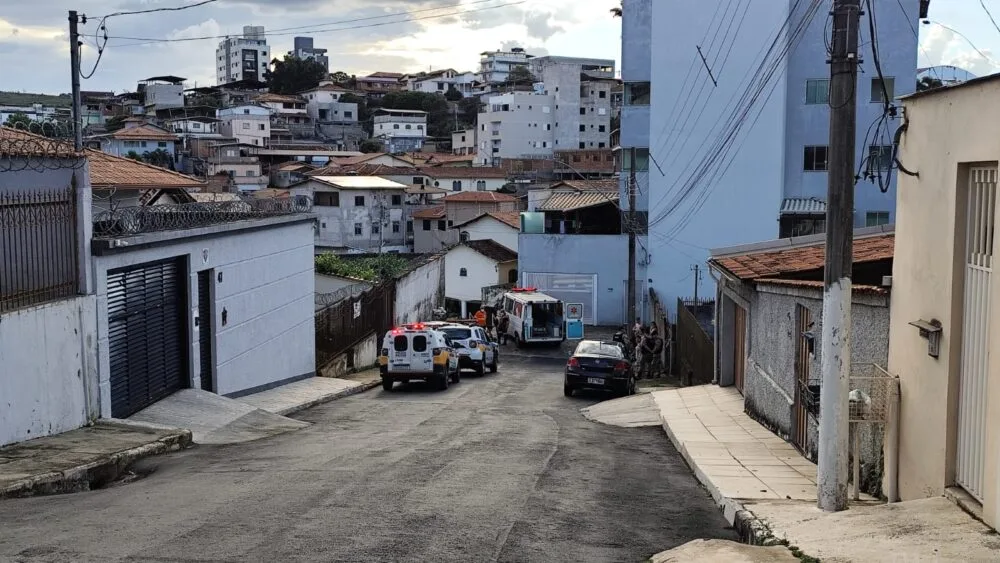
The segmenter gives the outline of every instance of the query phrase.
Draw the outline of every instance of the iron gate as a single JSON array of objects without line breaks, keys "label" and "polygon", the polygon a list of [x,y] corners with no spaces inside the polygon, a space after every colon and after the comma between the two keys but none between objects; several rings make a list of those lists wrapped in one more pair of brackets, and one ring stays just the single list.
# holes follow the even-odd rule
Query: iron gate
[{"label": "iron gate", "polygon": [[107,271],[111,405],[112,417],[125,418],[186,386],[188,382],[188,359],[185,337],[187,330],[185,315],[187,297],[185,267],[180,260],[175,259]]},{"label": "iron gate", "polygon": [[963,319],[962,347],[960,382],[956,482],[982,502],[986,450],[987,382],[989,370],[991,302],[990,304],[997,174],[996,168],[971,168],[968,194]]}]

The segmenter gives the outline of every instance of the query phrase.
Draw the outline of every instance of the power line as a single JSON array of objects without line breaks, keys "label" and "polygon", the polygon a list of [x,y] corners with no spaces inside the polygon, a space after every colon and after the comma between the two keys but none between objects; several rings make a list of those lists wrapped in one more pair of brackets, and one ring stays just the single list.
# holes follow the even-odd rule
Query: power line
[{"label": "power line", "polygon": [[[327,29],[316,29],[308,32],[315,34],[339,31],[363,29],[410,22],[442,18],[457,15],[475,13],[498,9],[526,3],[529,0],[521,0],[512,2],[506,2],[502,4],[469,10],[461,10],[416,18],[411,18],[394,21],[375,23],[357,26],[340,27]],[[233,36],[229,35],[214,35],[179,38],[152,38],[113,36],[109,39],[132,41],[140,42],[127,45],[132,46],[145,44],[185,42],[216,39],[225,39]],[[269,37],[295,35],[304,32],[301,27],[298,31],[278,32],[265,32],[262,36]],[[374,18],[362,18],[358,20],[345,20],[341,22],[331,23],[326,25],[339,25],[363,19],[375,19]],[[403,12],[379,17],[383,18],[404,15],[413,12]]]},{"label": "power line", "polygon": [[965,40],[981,57],[995,65],[1000,66],[1000,64],[976,46],[966,35],[951,27],[936,21],[925,20],[925,22],[934,24],[944,28],[959,36]]},{"label": "power line", "polygon": [[[914,37],[918,48],[929,61],[929,55],[920,44],[919,34],[910,18],[910,16],[903,5],[901,0],[896,0],[898,6]],[[943,81],[933,64],[930,69],[937,79],[943,83]]]},{"label": "power line", "polygon": [[192,4],[174,7],[168,7],[143,10],[117,12],[100,17],[101,20],[118,16],[134,15],[158,12],[175,11],[180,11],[197,7],[216,2],[218,0],[202,0],[202,1]]},{"label": "power line", "polygon": [[985,11],[994,27],[1000,32],[1000,25],[998,25],[992,14],[986,5],[984,0],[980,0],[980,3],[984,11]]}]

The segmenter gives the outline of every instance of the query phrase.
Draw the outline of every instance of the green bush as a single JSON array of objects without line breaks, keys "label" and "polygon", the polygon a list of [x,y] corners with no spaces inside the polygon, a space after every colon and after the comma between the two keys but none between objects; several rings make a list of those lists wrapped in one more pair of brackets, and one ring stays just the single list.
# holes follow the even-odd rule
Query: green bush
[{"label": "green bush", "polygon": [[315,264],[316,272],[322,274],[348,277],[376,282],[394,278],[405,271],[407,264],[407,260],[395,254],[385,254],[360,258],[347,258],[334,254],[321,254],[315,258]]}]

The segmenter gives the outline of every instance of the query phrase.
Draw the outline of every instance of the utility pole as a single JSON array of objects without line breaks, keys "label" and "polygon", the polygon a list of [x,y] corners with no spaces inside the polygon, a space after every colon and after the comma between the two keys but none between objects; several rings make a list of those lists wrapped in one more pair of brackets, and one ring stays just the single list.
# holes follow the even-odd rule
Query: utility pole
[{"label": "utility pole", "polygon": [[826,232],[826,255],[822,320],[820,421],[817,484],[819,509],[829,512],[847,509],[848,493],[849,382],[851,363],[851,308],[852,284],[856,109],[860,0],[835,0],[833,10],[831,72],[829,93],[830,127]]},{"label": "utility pole", "polygon": [[69,13],[69,32],[71,71],[72,105],[72,113],[74,136],[74,147],[76,151],[82,151],[82,119],[80,85],[81,70],[80,65],[80,44],[78,30],[79,17],[76,11],[72,10]]},{"label": "utility pole", "polygon": [[629,206],[627,213],[626,228],[628,235],[628,265],[627,300],[628,326],[633,327],[636,321],[636,223],[635,207],[636,203],[636,150],[633,146],[629,149],[630,161],[630,169],[627,187]]},{"label": "utility pole", "polygon": [[700,278],[701,277],[700,264],[694,264],[691,268],[694,273],[694,301],[696,312],[698,309],[698,293]]}]

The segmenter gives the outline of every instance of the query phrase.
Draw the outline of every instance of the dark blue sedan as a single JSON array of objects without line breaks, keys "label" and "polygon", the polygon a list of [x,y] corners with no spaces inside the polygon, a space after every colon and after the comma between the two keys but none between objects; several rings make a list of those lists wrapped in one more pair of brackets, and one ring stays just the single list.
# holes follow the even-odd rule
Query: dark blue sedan
[{"label": "dark blue sedan", "polygon": [[580,342],[565,366],[564,393],[567,397],[572,396],[575,391],[581,389],[589,389],[610,391],[622,396],[634,394],[636,384],[631,364],[626,357],[622,345],[616,342],[604,342],[593,340],[585,340]]}]

